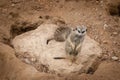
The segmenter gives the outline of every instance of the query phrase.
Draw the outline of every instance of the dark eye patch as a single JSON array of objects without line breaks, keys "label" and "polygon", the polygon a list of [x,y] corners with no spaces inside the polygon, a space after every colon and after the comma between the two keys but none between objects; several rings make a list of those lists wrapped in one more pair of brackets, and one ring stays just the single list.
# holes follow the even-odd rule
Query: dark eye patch
[{"label": "dark eye patch", "polygon": [[82,31],[83,34],[85,31]]},{"label": "dark eye patch", "polygon": [[80,33],[79,29],[78,32]]}]

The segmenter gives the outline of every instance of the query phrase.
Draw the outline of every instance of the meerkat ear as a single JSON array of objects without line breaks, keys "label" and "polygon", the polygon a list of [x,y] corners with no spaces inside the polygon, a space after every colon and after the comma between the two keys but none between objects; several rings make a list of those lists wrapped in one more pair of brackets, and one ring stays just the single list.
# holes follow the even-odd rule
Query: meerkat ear
[{"label": "meerkat ear", "polygon": [[81,25],[83,26],[81,27],[87,31],[87,27],[85,25]]}]

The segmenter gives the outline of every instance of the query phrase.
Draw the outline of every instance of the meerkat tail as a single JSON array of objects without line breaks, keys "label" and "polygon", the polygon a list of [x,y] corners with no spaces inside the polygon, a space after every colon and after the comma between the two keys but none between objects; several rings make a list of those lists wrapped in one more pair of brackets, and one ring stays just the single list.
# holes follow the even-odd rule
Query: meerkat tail
[{"label": "meerkat tail", "polygon": [[54,59],[67,59],[64,57],[54,57]]},{"label": "meerkat tail", "polygon": [[47,44],[52,40],[54,40],[54,38],[51,38],[47,40],[46,44]]}]

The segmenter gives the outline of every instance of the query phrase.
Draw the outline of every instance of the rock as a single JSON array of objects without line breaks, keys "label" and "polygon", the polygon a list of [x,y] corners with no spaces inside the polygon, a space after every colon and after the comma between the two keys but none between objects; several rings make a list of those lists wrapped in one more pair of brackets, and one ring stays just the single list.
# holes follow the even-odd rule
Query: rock
[{"label": "rock", "polygon": [[109,42],[105,40],[104,39],[103,44],[107,44]]},{"label": "rock", "polygon": [[117,32],[113,32],[113,35],[117,35],[118,33]]},{"label": "rock", "polygon": [[109,26],[107,24],[104,24],[103,28],[104,30]]},{"label": "rock", "polygon": [[30,61],[35,62],[38,60],[34,57],[32,57],[31,59],[30,57]]},{"label": "rock", "polygon": [[117,44],[117,42],[115,41],[112,42],[115,44]]},{"label": "rock", "polygon": [[116,61],[120,59],[119,58],[115,56],[113,56],[112,58],[111,56],[112,60]]},{"label": "rock", "polygon": [[30,61],[26,58],[25,57],[23,61],[28,64],[30,64]]},{"label": "rock", "polygon": [[[69,60],[63,59],[53,59],[56,57],[66,57],[65,46],[65,42],[58,42],[54,40],[51,41],[47,46],[46,41],[46,40],[52,36],[53,34],[54,36],[54,32],[58,26],[54,24],[44,24],[40,26],[37,29],[27,32],[15,37],[13,40],[12,45],[13,43],[14,48],[16,51],[16,53],[23,55],[25,55],[21,53],[27,52],[33,57],[35,56],[41,65],[47,66],[49,67],[47,67],[50,72],[63,73],[69,73],[76,72],[80,71],[82,67],[84,67],[92,65],[93,62],[95,62],[96,58],[101,55],[102,51],[100,47],[97,45],[99,45],[96,41],[92,39],[88,36],[86,35],[81,51],[81,54],[78,55],[78,59],[77,59],[76,63],[73,63],[68,59]],[[87,65],[83,64],[83,63],[87,62]],[[35,61],[35,59],[32,59],[32,61]],[[72,65],[69,65],[70,62],[70,64],[72,63]]]},{"label": "rock", "polygon": [[97,40],[95,39],[99,39],[98,38],[97,34],[94,39]]},{"label": "rock", "polygon": [[13,7],[16,5],[14,4],[10,5]]}]

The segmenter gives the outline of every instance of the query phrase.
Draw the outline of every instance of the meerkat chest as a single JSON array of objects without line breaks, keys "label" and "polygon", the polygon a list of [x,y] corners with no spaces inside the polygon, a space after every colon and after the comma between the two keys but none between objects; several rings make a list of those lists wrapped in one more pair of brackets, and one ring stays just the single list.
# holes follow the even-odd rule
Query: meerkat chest
[{"label": "meerkat chest", "polygon": [[70,39],[73,44],[76,45],[80,44],[82,39],[82,37],[78,37],[74,36],[75,37],[71,37],[71,39]]},{"label": "meerkat chest", "polygon": [[72,42],[73,44],[77,46],[78,45],[80,44],[80,39],[78,38],[74,38]]}]

